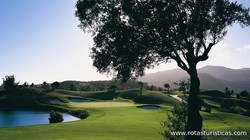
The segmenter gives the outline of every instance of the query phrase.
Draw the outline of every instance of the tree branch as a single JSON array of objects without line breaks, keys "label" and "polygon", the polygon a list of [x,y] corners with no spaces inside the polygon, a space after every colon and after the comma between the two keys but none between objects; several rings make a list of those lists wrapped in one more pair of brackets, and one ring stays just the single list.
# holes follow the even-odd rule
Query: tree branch
[{"label": "tree branch", "polygon": [[200,61],[204,61],[208,59],[208,54],[213,46],[214,46],[214,43],[210,43],[206,49],[205,49],[204,53],[200,56],[198,58],[198,63]]},{"label": "tree branch", "polygon": [[173,51],[175,55],[174,57],[174,55],[170,55],[170,57],[176,61],[178,66],[182,69],[188,72],[189,70],[187,66],[180,57],[176,51]]}]

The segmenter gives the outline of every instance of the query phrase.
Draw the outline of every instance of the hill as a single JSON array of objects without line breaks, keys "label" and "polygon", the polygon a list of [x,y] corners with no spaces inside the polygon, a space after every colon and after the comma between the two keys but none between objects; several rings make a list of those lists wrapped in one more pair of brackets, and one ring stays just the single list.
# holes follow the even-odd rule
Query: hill
[{"label": "hill", "polygon": [[[125,82],[127,83],[122,83],[121,81],[117,80],[108,80],[106,81],[64,81],[60,83],[60,88],[65,89],[71,89],[72,86],[77,89],[87,91],[98,90],[102,90],[107,89],[111,86],[114,85],[118,86],[119,89],[127,89],[140,88],[140,86],[137,81],[132,81],[132,80]],[[145,86],[147,86],[147,83],[144,83]]]},{"label": "hill", "polygon": [[[250,90],[250,70],[249,68],[237,69],[232,69],[224,67],[218,66],[206,66],[199,69],[198,70],[199,75],[201,83],[201,89],[214,89],[222,91],[224,91],[225,87],[227,87],[231,90],[238,92],[247,89],[245,90]],[[176,82],[180,80],[184,80],[188,78],[188,74],[184,71],[180,69],[172,69],[174,70],[170,70],[154,73],[148,74],[138,79],[144,82],[146,82],[150,85],[153,85],[163,87],[164,83],[169,83],[171,87],[174,87],[173,82]]]}]

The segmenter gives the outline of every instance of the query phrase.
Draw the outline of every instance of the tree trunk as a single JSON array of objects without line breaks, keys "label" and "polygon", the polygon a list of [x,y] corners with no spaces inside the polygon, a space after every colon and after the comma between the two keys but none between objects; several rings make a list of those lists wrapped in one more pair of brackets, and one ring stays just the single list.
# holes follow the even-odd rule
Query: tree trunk
[{"label": "tree trunk", "polygon": [[190,67],[189,72],[188,72],[190,76],[191,84],[188,100],[188,118],[186,126],[186,133],[188,133],[185,138],[187,140],[201,140],[202,137],[194,134],[193,133],[201,132],[202,126],[202,118],[199,111],[200,109],[200,101],[199,97],[200,89],[200,81],[198,77],[197,68],[196,70],[196,65]]},{"label": "tree trunk", "polygon": [[143,84],[142,82],[140,85],[140,97],[142,97]]}]

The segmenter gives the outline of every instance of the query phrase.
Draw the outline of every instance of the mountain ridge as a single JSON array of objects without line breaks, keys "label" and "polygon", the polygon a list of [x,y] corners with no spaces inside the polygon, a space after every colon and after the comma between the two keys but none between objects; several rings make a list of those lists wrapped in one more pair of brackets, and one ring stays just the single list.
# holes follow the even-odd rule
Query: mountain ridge
[{"label": "mountain ridge", "polygon": [[[201,89],[214,89],[222,91],[224,91],[225,87],[227,87],[231,90],[233,90],[237,92],[239,92],[243,90],[250,90],[250,68],[234,69],[221,66],[215,66],[209,65],[198,69],[198,73],[201,83]],[[171,69],[173,70],[169,70],[153,73],[147,74],[144,76],[139,78],[138,80],[145,82],[146,82],[150,85],[153,85],[162,87],[166,83],[170,83],[171,87],[174,87],[173,82],[175,82],[188,79],[188,75],[184,70],[178,69]]]}]

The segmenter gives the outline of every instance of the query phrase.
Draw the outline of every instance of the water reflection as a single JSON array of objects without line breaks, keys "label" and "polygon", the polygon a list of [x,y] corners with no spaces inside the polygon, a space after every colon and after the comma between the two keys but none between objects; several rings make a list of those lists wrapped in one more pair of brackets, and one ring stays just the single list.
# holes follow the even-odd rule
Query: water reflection
[{"label": "water reflection", "polygon": [[[45,111],[27,110],[22,110],[4,109],[0,109],[0,126],[21,126],[28,125],[45,124],[49,124],[49,119],[48,121],[49,116],[49,112]],[[78,118],[73,116],[66,113],[62,113],[64,120],[63,122],[68,122],[72,121],[81,120]]]},{"label": "water reflection", "polygon": [[160,107],[155,105],[145,105],[141,106],[138,106],[138,108],[150,110],[155,110],[160,109]]}]

